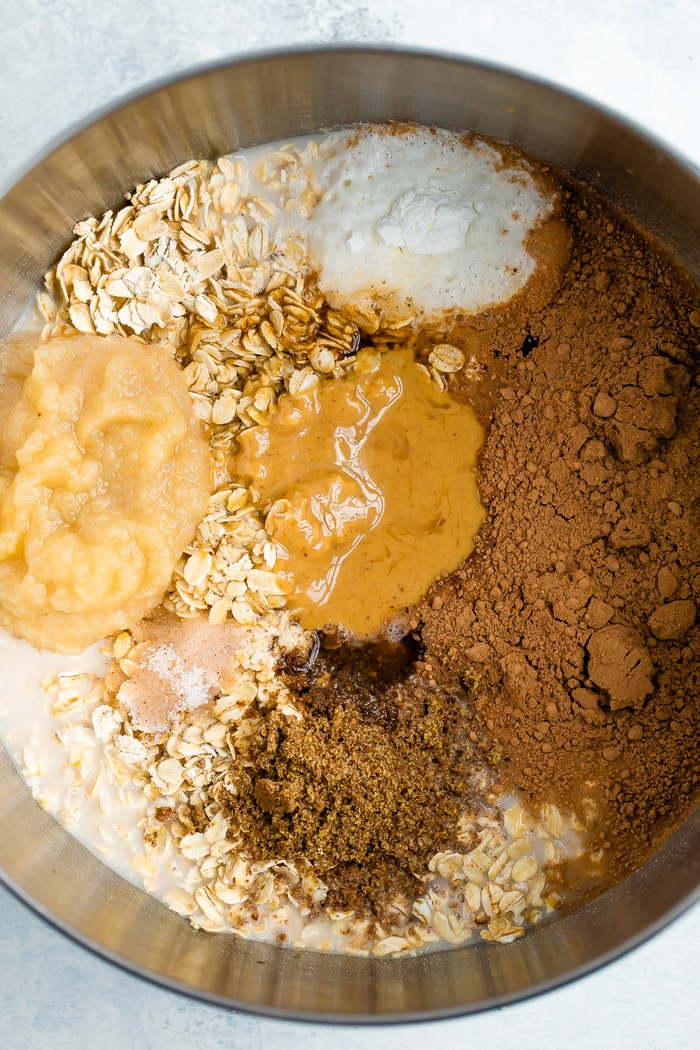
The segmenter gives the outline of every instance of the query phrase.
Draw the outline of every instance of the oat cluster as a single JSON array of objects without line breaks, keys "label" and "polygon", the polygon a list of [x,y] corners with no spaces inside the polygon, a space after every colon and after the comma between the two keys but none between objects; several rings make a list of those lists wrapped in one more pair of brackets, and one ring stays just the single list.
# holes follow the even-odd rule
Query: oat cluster
[{"label": "oat cluster", "polygon": [[[309,644],[285,607],[285,587],[275,571],[276,553],[265,527],[266,508],[255,503],[243,480],[230,472],[238,433],[267,419],[282,394],[299,392],[322,380],[376,367],[383,349],[412,337],[412,316],[388,328],[372,309],[331,310],[318,292],[306,264],[304,243],[285,234],[284,216],[293,206],[311,212],[318,196],[308,187],[293,198],[289,189],[305,158],[294,146],[270,152],[253,176],[242,157],[184,164],[164,178],[138,186],[123,209],[77,223],[74,242],[48,276],[39,300],[46,337],[78,331],[132,336],[168,344],[185,372],[194,408],[209,437],[217,482],[206,513],[174,574],[166,605],[183,618],[205,613],[214,624],[231,618],[250,630],[250,644],[240,650],[232,686],[167,734],[138,731],[116,693],[134,671],[137,640],[126,630],[112,639],[112,669],[104,679],[63,675],[50,685],[52,710],[67,757],[68,783],[65,800],[39,799],[71,828],[81,805],[93,805],[106,830],[117,801],[132,817],[103,832],[105,858],[115,854],[114,834],[128,844],[133,866],[147,888],[199,928],[325,950],[386,955],[443,943],[460,944],[478,934],[485,940],[510,942],[557,906],[544,869],[574,852],[578,830],[553,807],[536,819],[515,801],[492,798],[480,815],[465,813],[461,831],[462,851],[437,855],[419,876],[426,889],[416,901],[399,901],[385,925],[322,908],[328,889],[312,872],[281,861],[255,864],[231,832],[218,800],[235,756],[244,758],[262,709],[275,704],[289,717],[301,717],[275,671],[280,654]],[[423,367],[440,387],[466,363],[461,349],[441,341],[427,350]],[[30,775],[39,776],[40,759],[26,755]]]}]

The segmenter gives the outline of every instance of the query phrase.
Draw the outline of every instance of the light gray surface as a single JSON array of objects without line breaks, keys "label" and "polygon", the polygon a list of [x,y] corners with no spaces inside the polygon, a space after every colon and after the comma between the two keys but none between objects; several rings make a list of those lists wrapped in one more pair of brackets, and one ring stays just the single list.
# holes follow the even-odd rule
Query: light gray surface
[{"label": "light gray surface", "polygon": [[463,1019],[388,1028],[328,1027],[260,1019],[189,1000],[143,982],[90,955],[47,926],[4,891],[0,896],[0,1045],[6,1050],[207,1050],[320,1050],[329,1046],[336,1050],[438,1050],[439,1046],[487,1050],[657,1050],[693,1050],[697,1045],[697,946],[700,935],[700,907],[635,952],[602,971],[538,999]]},{"label": "light gray surface", "polygon": [[[696,0],[480,0],[365,0],[159,0],[106,3],[47,0],[0,0],[0,182],[26,163],[46,142],[97,108],[154,80],[205,62],[248,51],[305,42],[371,41],[444,49],[505,64],[579,91],[630,117],[700,165],[700,123],[697,119],[700,5]],[[521,1048],[588,1047],[689,1048],[697,1045],[700,909],[695,909],[642,948],[599,973],[537,1000],[464,1020],[385,1030],[341,1030],[260,1020],[190,1001],[149,985],[97,959],[49,927],[3,890],[0,900],[0,1046],[10,1049],[88,1047],[102,1048],[259,1047],[377,1046],[391,1050],[436,1045],[512,1045]]]}]

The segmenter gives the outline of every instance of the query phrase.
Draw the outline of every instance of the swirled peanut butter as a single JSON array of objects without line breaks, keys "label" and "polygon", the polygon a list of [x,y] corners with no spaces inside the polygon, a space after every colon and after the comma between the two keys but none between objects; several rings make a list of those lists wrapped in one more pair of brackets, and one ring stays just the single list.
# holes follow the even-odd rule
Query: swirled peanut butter
[{"label": "swirled peanut butter", "polygon": [[161,600],[181,552],[193,536],[210,494],[210,457],[193,412],[182,371],[163,348],[133,339],[81,335],[39,343],[27,361],[24,383],[5,366],[16,400],[0,404],[0,624],[39,647],[72,653],[151,612]]},{"label": "swirled peanut butter", "polygon": [[321,382],[311,390],[282,398],[269,421],[241,434],[237,467],[268,511],[265,525],[278,547],[278,570],[289,580],[291,606],[297,609],[301,624],[310,629],[337,623],[359,637],[375,634],[402,609],[418,600],[437,576],[456,567],[472,551],[474,537],[486,514],[478,494],[475,465],[484,434],[472,408],[439,391],[405,349],[387,352],[375,370]]}]

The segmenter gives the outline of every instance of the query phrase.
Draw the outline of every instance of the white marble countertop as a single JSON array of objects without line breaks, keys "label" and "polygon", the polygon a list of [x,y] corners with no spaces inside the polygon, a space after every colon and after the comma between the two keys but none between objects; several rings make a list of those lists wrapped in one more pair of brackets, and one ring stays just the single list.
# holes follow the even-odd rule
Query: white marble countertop
[{"label": "white marble countertop", "polygon": [[[700,166],[700,123],[697,118],[700,52],[700,3],[696,0],[280,0],[124,0],[116,4],[91,0],[0,0],[0,169],[2,181],[76,121],[127,92],[195,65],[254,50],[312,42],[374,42],[439,49],[485,59],[536,75],[591,97],[634,120]],[[4,889],[0,889],[0,1045],[7,1050],[65,1050],[84,1047],[111,1050],[235,1047],[266,1048],[383,1046],[384,1050],[410,1050],[427,1045],[517,1046],[519,1050],[600,1047],[683,1050],[697,1046],[700,910],[696,907],[651,941],[596,974],[537,999],[466,1019],[385,1029],[333,1028],[260,1019],[192,1001],[148,984],[91,955],[46,924]]]}]

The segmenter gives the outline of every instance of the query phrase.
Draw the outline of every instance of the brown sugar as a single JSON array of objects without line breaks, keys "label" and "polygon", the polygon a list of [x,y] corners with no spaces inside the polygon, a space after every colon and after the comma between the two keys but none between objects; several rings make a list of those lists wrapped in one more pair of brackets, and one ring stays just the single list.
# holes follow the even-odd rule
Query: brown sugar
[{"label": "brown sugar", "polygon": [[381,917],[385,908],[420,891],[421,885],[412,872],[425,870],[435,852],[456,847],[458,820],[479,789],[483,795],[482,757],[470,739],[468,692],[457,686],[438,688],[414,661],[409,644],[382,644],[321,650],[312,667],[286,675],[298,694],[303,719],[287,718],[276,710],[262,715],[260,729],[244,761],[235,764],[219,797],[231,824],[241,832],[255,860],[282,858],[298,865],[308,861],[329,886],[329,905]]}]

